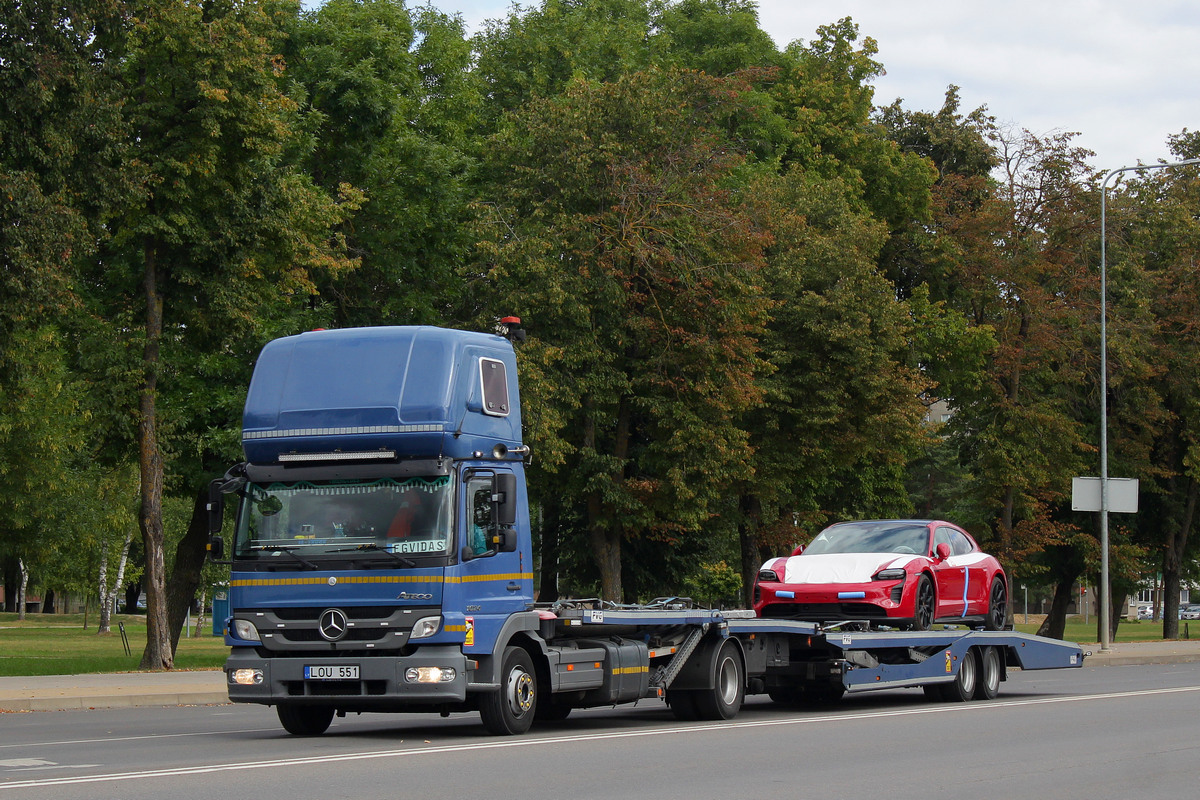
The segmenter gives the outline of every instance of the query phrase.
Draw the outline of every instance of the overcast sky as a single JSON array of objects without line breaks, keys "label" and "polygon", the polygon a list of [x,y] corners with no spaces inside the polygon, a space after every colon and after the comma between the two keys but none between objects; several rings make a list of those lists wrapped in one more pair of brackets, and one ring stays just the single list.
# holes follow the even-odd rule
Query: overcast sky
[{"label": "overcast sky", "polygon": [[[981,2],[964,0],[759,0],[760,24],[781,48],[793,41],[814,39],[816,28],[850,15],[859,26],[860,35],[875,38],[887,75],[876,82],[876,105],[888,105],[899,96],[907,109],[935,111],[941,107],[947,85],[958,84],[964,113],[984,104],[1000,124],[1041,134],[1062,131],[1079,132],[1076,143],[1098,153],[1092,163],[1098,170],[1168,159],[1167,135],[1200,128],[1200,2],[1190,0],[1020,0]],[[434,5],[444,11],[461,13],[472,33],[480,31],[483,20],[504,17],[511,4],[508,0],[435,0]],[[410,8],[423,4],[422,0],[410,0]]]}]

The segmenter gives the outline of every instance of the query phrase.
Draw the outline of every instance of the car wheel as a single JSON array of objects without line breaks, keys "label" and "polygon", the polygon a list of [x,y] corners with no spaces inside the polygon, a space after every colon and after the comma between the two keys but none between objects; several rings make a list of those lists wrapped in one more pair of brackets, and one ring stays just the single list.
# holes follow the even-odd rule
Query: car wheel
[{"label": "car wheel", "polygon": [[936,613],[936,591],[932,581],[926,574],[922,574],[918,580],[914,609],[914,616],[910,629],[923,631],[931,629]]},{"label": "car wheel", "polygon": [[1003,667],[1001,662],[1000,647],[981,647],[974,650],[977,658],[978,675],[973,699],[982,700],[992,700],[997,696],[1001,680]]},{"label": "car wheel", "polygon": [[993,580],[989,594],[989,601],[985,621],[985,629],[994,631],[1004,630],[1007,624],[1008,602],[1008,595],[1006,582],[1001,575],[996,575]]},{"label": "car wheel", "polygon": [[288,704],[281,704],[276,706],[277,714],[282,725],[286,731],[294,735],[305,736],[316,736],[325,732],[331,723],[334,713],[334,708],[329,706],[319,706]]},{"label": "car wheel", "polygon": [[480,715],[487,730],[494,735],[512,735],[527,732],[535,717],[537,704],[537,681],[531,657],[527,651],[520,647],[513,646],[507,648],[504,655],[499,690],[482,695],[480,699]]}]

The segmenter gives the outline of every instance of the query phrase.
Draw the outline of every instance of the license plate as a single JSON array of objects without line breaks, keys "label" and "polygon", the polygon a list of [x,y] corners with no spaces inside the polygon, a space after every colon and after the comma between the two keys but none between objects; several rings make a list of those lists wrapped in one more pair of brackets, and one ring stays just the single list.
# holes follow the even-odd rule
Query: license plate
[{"label": "license plate", "polygon": [[360,673],[358,665],[313,665],[304,667],[304,679],[309,680],[358,680]]}]

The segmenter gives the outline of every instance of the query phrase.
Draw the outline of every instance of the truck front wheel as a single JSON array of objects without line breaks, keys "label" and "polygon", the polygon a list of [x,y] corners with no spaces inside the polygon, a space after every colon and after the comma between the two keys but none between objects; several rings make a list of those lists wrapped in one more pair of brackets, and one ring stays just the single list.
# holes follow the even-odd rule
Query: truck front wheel
[{"label": "truck front wheel", "polygon": [[506,649],[503,658],[499,690],[485,694],[480,699],[480,715],[487,730],[494,735],[512,735],[524,733],[529,729],[535,717],[537,705],[537,680],[531,657],[523,648],[513,646]]},{"label": "truck front wheel", "polygon": [[334,714],[334,708],[329,706],[298,705],[292,704],[278,704],[276,708],[279,719],[285,730],[291,734],[303,736],[316,736],[325,732],[330,725]]}]

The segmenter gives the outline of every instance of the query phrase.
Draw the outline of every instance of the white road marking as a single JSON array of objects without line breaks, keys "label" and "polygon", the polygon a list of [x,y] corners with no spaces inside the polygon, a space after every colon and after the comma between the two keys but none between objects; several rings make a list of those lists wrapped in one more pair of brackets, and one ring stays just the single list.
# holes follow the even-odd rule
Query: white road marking
[{"label": "white road marking", "polygon": [[772,720],[727,722],[555,737],[526,737],[497,741],[414,749],[369,751],[330,755],[163,769],[154,769],[94,775],[9,782],[0,782],[0,790],[98,783],[316,765],[381,759],[464,753],[478,751],[534,747],[661,735],[683,735],[750,728],[825,724],[857,720],[1010,708],[1023,706],[1125,699],[1137,697],[1200,692],[1199,686],[1009,701],[978,702],[907,709]]}]

